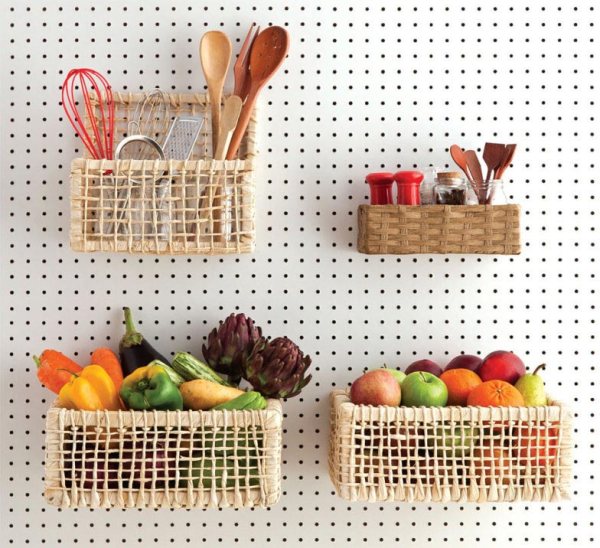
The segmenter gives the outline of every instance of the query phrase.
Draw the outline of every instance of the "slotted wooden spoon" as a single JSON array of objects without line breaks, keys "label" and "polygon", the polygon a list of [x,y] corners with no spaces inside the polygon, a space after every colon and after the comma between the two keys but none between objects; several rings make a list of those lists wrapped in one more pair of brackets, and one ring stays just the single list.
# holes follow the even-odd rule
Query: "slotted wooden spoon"
[{"label": "slotted wooden spoon", "polygon": [[287,32],[283,27],[273,26],[262,31],[255,39],[250,55],[250,62],[248,80],[249,80],[248,93],[227,153],[226,160],[235,159],[242,139],[250,119],[258,94],[284,61],[289,47],[289,37]]}]

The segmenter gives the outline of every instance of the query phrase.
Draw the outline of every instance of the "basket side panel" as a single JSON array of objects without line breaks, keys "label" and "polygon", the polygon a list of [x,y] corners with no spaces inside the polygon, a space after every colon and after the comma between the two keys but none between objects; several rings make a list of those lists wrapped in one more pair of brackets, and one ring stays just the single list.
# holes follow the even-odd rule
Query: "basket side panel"
[{"label": "basket side panel", "polygon": [[358,216],[358,250],[363,253],[376,254],[462,253],[505,254],[520,254],[520,209],[519,205],[493,206],[380,206],[360,205]]}]

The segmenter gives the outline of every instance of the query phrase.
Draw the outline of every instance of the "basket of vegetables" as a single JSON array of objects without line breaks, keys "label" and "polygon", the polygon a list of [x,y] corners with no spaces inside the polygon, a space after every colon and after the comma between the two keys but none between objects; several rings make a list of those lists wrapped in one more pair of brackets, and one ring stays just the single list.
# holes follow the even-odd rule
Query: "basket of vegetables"
[{"label": "basket of vegetables", "polygon": [[338,390],[331,393],[331,426],[329,456],[330,477],[339,496],[350,501],[438,502],[555,501],[569,498],[572,459],[571,416],[567,407],[547,397],[539,369],[527,374],[523,362],[513,353],[496,350],[483,359],[463,354],[450,362],[445,371],[429,360],[418,360],[404,372],[387,368],[369,371],[354,381],[350,390]]},{"label": "basket of vegetables", "polygon": [[[87,507],[151,508],[266,507],[277,503],[281,492],[282,410],[280,399],[297,395],[311,379],[304,374],[312,361],[288,338],[266,339],[252,320],[243,314],[231,315],[212,331],[203,349],[204,361],[184,352],[177,353],[171,363],[154,349],[135,328],[129,309],[125,309],[126,333],[120,344],[119,357],[108,348],[95,350],[90,365],[83,367],[56,351],[47,349],[36,359],[38,379],[59,396],[46,416],[45,498],[51,504],[66,508]],[[238,387],[243,378],[250,386],[245,390]]]}]

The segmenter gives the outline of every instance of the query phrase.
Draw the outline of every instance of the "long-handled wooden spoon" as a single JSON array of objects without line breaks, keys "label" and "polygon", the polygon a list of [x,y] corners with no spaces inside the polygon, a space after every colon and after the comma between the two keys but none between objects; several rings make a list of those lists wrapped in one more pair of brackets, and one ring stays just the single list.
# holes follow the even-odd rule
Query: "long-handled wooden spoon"
[{"label": "long-handled wooden spoon", "polygon": [[230,62],[232,53],[232,46],[230,41],[226,34],[220,31],[209,31],[202,37],[199,50],[202,69],[207,83],[211,108],[212,137],[213,151],[213,156],[216,149],[219,139],[221,103],[223,88]]},{"label": "long-handled wooden spoon", "polygon": [[[242,99],[237,96],[233,95],[225,99],[221,120],[219,135],[219,139],[214,157],[215,160],[224,160],[232,134],[237,124],[242,107]],[[220,235],[220,239],[224,242],[225,236],[222,232],[221,224],[222,210],[222,199],[226,192],[225,186],[218,180],[213,196],[212,208],[213,214],[213,233]]]},{"label": "long-handled wooden spoon", "polygon": [[454,144],[450,146],[450,153],[452,158],[456,164],[463,172],[473,187],[474,181],[469,171],[466,157],[464,152],[459,145]]},{"label": "long-handled wooden spoon", "polygon": [[230,144],[226,158],[231,159],[235,158],[252,113],[256,99],[260,91],[277,70],[283,62],[287,53],[289,45],[289,37],[287,32],[283,27],[273,26],[262,31],[255,40],[250,54],[249,79],[248,95],[246,99]]},{"label": "long-handled wooden spoon", "polygon": [[478,189],[477,194],[478,199],[480,204],[485,202],[485,195],[482,200],[482,193],[486,191],[484,184],[483,175],[481,165],[476,153],[473,149],[465,151],[465,156],[467,160],[467,164],[472,177],[476,184]]}]

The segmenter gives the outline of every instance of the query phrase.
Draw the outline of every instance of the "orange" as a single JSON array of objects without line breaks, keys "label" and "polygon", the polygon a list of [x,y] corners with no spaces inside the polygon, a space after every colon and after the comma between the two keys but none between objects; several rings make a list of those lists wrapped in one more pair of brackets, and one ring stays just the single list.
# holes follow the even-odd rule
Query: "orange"
[{"label": "orange", "polygon": [[472,390],[482,383],[481,378],[474,372],[470,370],[461,368],[446,371],[440,375],[440,379],[445,383],[448,390],[448,398],[447,405],[458,405],[462,406],[466,405],[468,397]]},{"label": "orange", "polygon": [[491,447],[488,446],[475,449],[472,456],[473,466],[479,483],[482,478],[485,485],[491,485],[492,478],[496,480],[497,484],[504,485],[510,484],[512,480],[516,480],[517,473],[516,464],[514,460],[511,467],[511,454],[505,449],[498,447]]},{"label": "orange", "polygon": [[524,425],[514,429],[512,443],[516,445],[515,451],[520,459],[521,464],[525,466],[529,463],[533,469],[540,467],[552,466],[555,462],[558,448],[558,443],[559,433],[557,429],[552,427],[547,428],[530,425]]},{"label": "orange", "polygon": [[507,382],[499,380],[491,380],[482,383],[473,389],[467,397],[467,405],[472,406],[496,407],[513,406],[526,406],[522,395],[515,387]]}]

